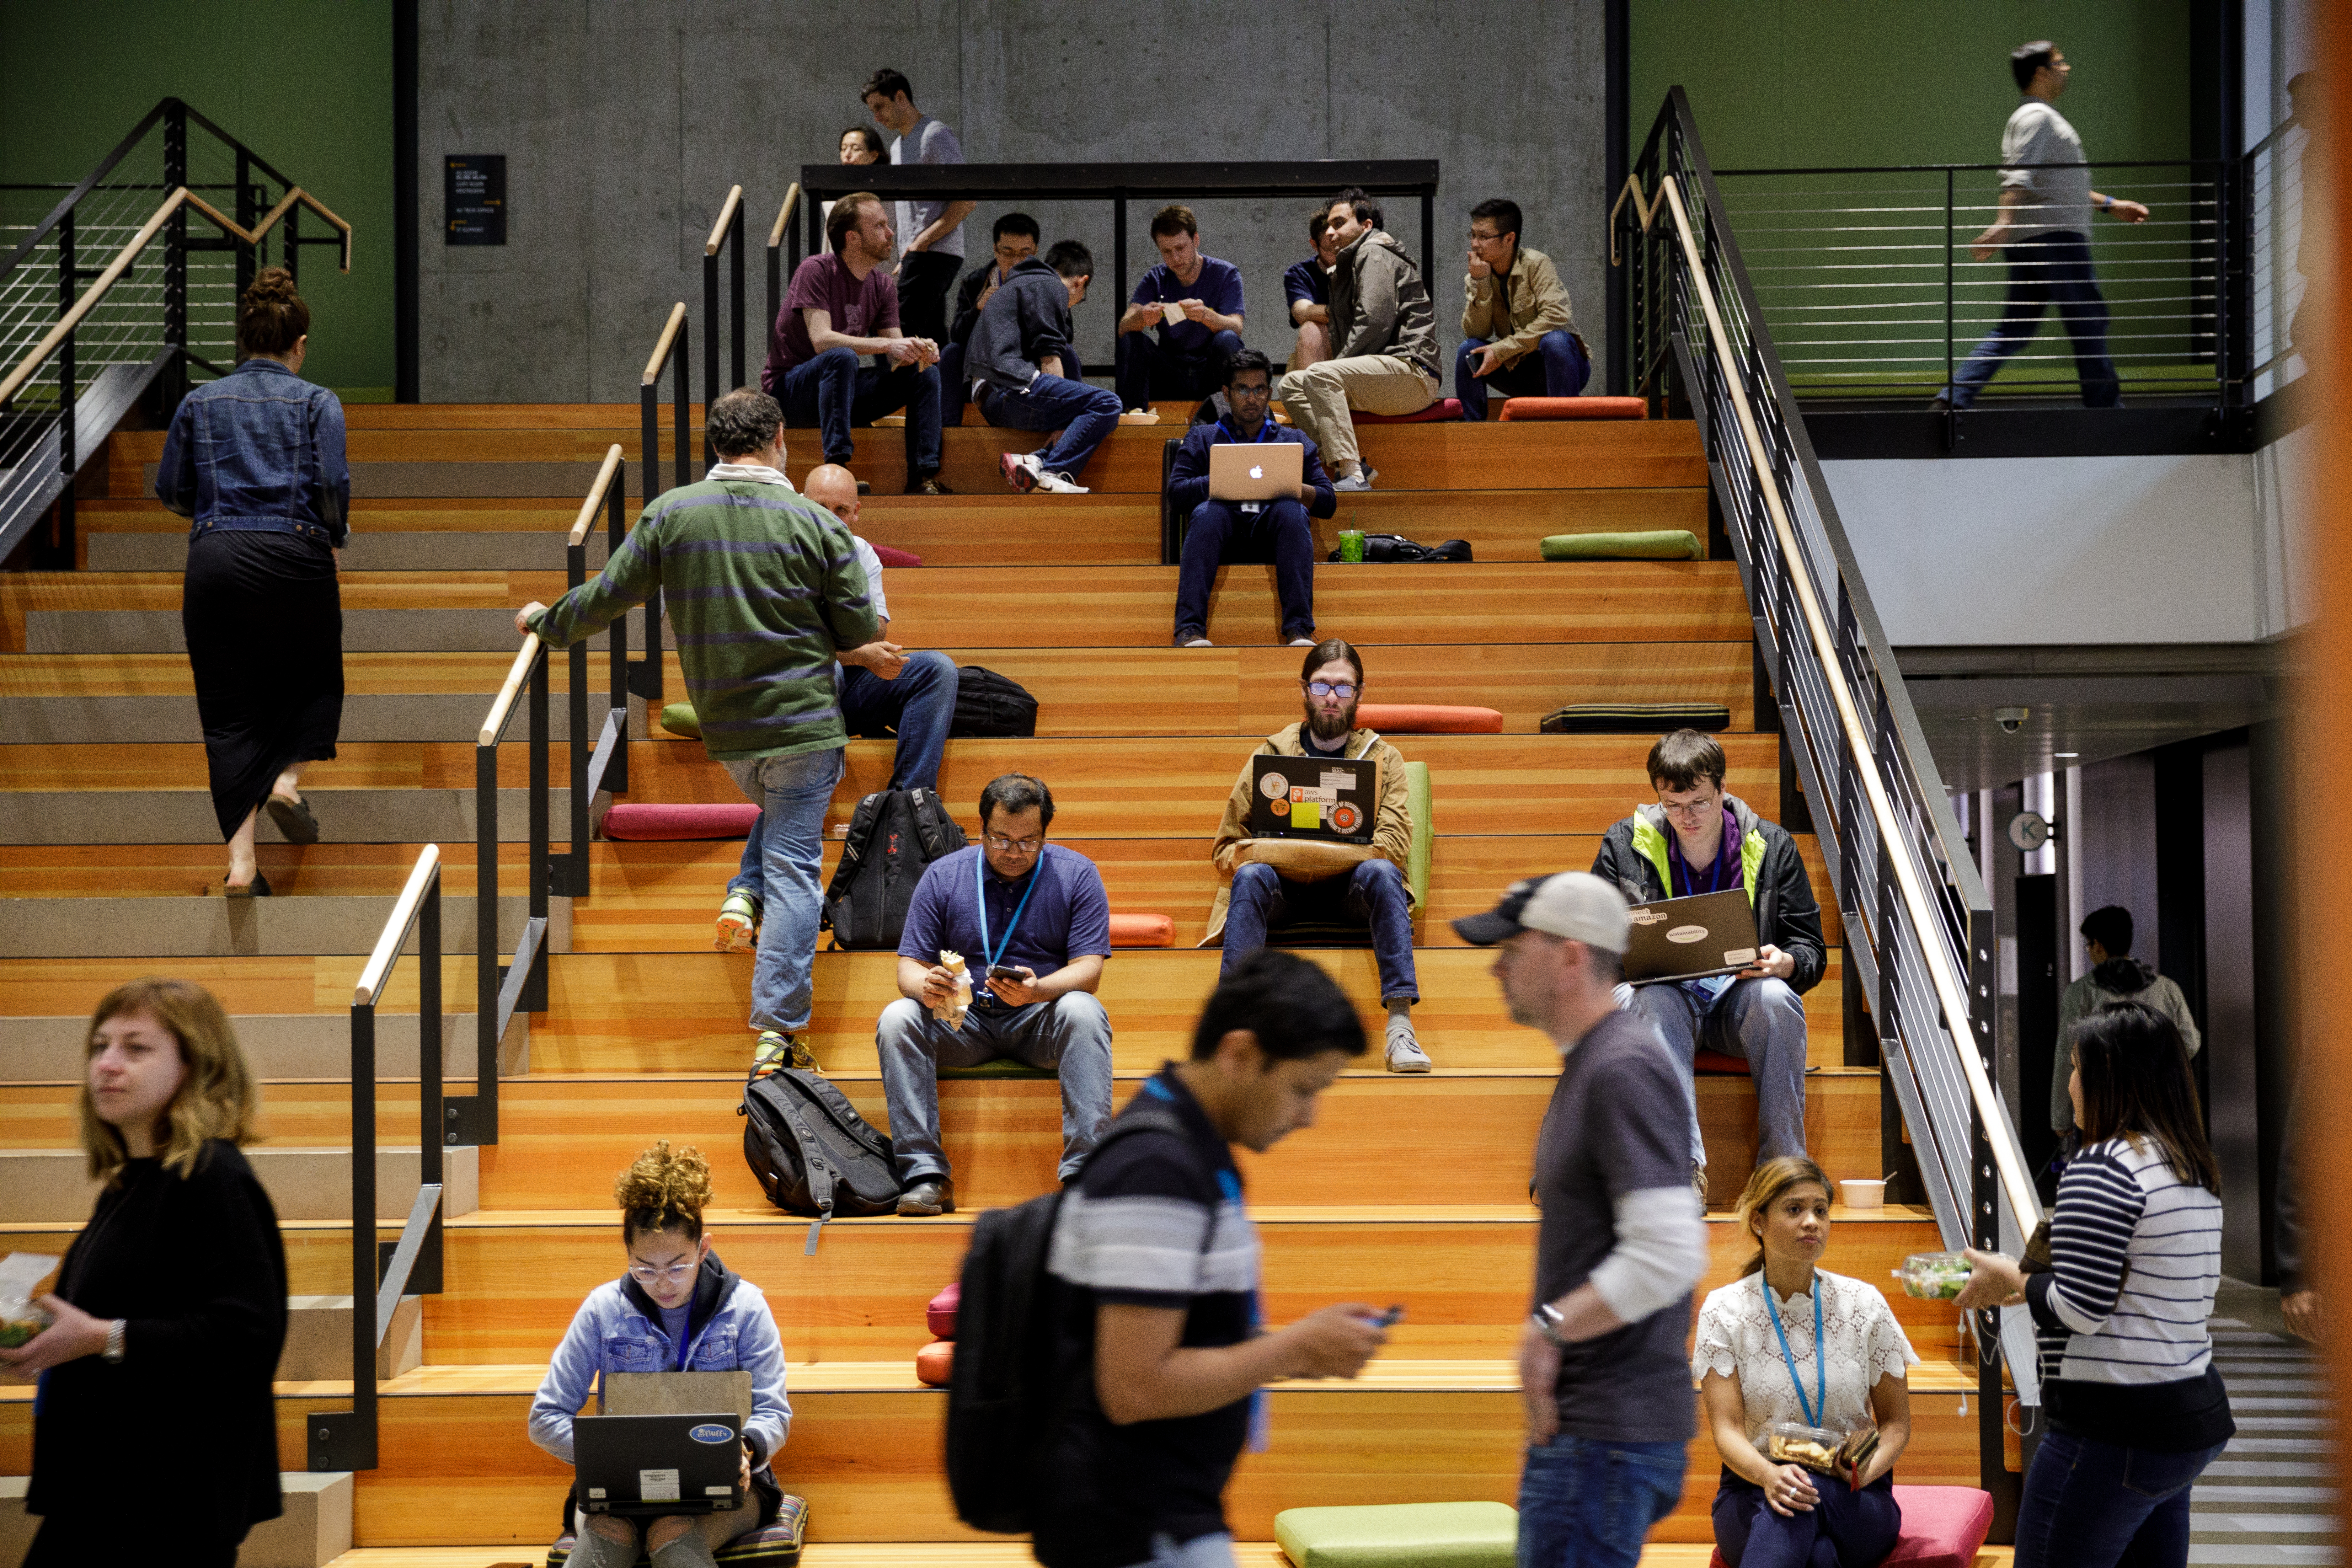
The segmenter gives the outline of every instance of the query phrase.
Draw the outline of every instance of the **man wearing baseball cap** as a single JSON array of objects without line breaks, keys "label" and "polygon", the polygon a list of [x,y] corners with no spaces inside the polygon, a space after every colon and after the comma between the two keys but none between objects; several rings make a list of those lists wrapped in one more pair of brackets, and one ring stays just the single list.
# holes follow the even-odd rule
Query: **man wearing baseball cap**
[{"label": "man wearing baseball cap", "polygon": [[1520,1342],[1519,1363],[1530,1436],[1519,1491],[1519,1563],[1533,1568],[1637,1563],[1647,1530],[1675,1507],[1695,1420],[1684,1349],[1690,1326],[1692,1290],[1707,1268],[1706,1225],[1687,1174],[1687,1099],[1663,1042],[1646,1019],[1617,1008],[1612,995],[1630,925],[1623,898],[1604,879],[1570,871],[1516,882],[1492,911],[1454,921],[1454,931],[1473,945],[1499,947],[1494,968],[1513,1021],[1547,1033],[1564,1058],[1535,1151],[1535,1193],[1541,1210],[1534,1308]]}]

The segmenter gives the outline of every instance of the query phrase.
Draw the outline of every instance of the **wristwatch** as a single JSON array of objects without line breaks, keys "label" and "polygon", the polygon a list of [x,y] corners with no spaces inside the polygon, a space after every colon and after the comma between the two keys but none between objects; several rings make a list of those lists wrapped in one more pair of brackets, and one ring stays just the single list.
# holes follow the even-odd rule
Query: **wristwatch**
[{"label": "wristwatch", "polygon": [[124,1339],[126,1324],[124,1320],[113,1320],[108,1325],[102,1359],[110,1363],[118,1364],[122,1363],[125,1354]]},{"label": "wristwatch", "polygon": [[1530,1314],[1529,1323],[1542,1337],[1556,1346],[1564,1349],[1570,1343],[1559,1333],[1559,1325],[1564,1321],[1563,1315],[1548,1303],[1538,1303]]}]

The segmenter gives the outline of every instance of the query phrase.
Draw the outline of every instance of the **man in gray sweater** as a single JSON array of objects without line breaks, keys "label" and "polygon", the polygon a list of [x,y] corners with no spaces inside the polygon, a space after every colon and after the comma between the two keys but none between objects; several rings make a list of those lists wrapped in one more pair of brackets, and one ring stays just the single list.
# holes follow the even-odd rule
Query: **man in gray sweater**
[{"label": "man in gray sweater", "polygon": [[2063,1137],[2074,1129],[2074,1116],[2068,1084],[2073,1069],[2072,1028],[2084,1019],[2109,1004],[2129,1000],[2148,1007],[2170,1020],[2179,1031],[2189,1054],[2193,1057],[2201,1047],[2201,1037],[2186,998],[2178,984],[2130,954],[2135,934],[2134,918],[2126,907],[2109,905],[2086,914],[2079,928],[2094,966],[2089,974],[2070,984],[2062,994],[2052,1089],[2052,1127]]},{"label": "man in gray sweater", "polygon": [[1330,203],[1326,224],[1339,248],[1330,280],[1330,334],[1335,357],[1292,373],[1283,380],[1281,396],[1292,421],[1318,445],[1339,492],[1368,490],[1376,476],[1360,459],[1349,410],[1392,416],[1417,413],[1436,400],[1441,385],[1434,314],[1424,279],[1401,246],[1381,227],[1382,215],[1377,201],[1351,187]]}]

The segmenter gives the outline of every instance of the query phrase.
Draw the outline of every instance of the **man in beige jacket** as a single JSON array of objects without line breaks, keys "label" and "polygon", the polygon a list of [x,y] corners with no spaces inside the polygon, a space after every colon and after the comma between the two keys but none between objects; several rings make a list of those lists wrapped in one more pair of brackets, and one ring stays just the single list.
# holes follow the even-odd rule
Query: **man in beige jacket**
[{"label": "man in beige jacket", "polygon": [[1433,1064],[1415,1038],[1409,1010],[1419,996],[1412,951],[1412,898],[1404,878],[1413,831],[1403,757],[1374,732],[1353,726],[1365,679],[1360,654],[1345,640],[1328,639],[1307,650],[1301,670],[1304,718],[1267,737],[1254,755],[1370,757],[1380,763],[1381,795],[1370,846],[1286,839],[1259,840],[1249,837],[1251,769],[1244,763],[1233,787],[1212,848],[1212,860],[1231,883],[1216,894],[1203,946],[1223,941],[1222,975],[1230,975],[1245,954],[1264,945],[1268,930],[1304,921],[1366,924],[1371,936],[1387,1016],[1385,1063],[1392,1073],[1426,1073]]},{"label": "man in beige jacket", "polygon": [[1455,394],[1468,420],[1485,420],[1489,390],[1507,396],[1575,396],[1581,393],[1590,376],[1590,356],[1573,327],[1570,299],[1548,256],[1519,245],[1521,212],[1515,202],[1499,198],[1484,201],[1472,210],[1465,305],[1460,325],[1465,337],[1455,356]]}]

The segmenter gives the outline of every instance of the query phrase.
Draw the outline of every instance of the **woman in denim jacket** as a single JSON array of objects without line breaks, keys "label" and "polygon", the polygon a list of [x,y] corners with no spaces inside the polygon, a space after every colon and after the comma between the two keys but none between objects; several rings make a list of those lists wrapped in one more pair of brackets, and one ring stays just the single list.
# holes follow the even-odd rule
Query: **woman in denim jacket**
[{"label": "woman in denim jacket", "polygon": [[[709,1166],[692,1147],[674,1151],[665,1140],[643,1153],[615,1182],[629,1265],[623,1278],[593,1290],[579,1310],[532,1403],[528,1431],[533,1441],[566,1464],[574,1462],[573,1422],[593,1386],[602,1407],[602,1374],[675,1370],[750,1372],[752,1410],[743,1431],[742,1505],[731,1512],[656,1518],[644,1523],[644,1545],[656,1568],[715,1568],[714,1549],[775,1520],[782,1496],[770,1467],[787,1436],[791,1417],[780,1337],[760,1289],[725,1269],[702,1229],[701,1214],[712,1193]],[[577,1539],[569,1568],[629,1568],[639,1553],[639,1526],[625,1518],[577,1511],[577,1498],[567,1500],[566,1526]]]},{"label": "woman in denim jacket", "polygon": [[262,269],[239,301],[236,333],[243,359],[233,373],[191,390],[173,415],[159,468],[155,494],[170,510],[194,519],[184,590],[183,626],[193,672],[216,816],[230,854],[223,891],[232,898],[269,894],[253,852],[257,812],[266,806],[283,837],[299,845],[317,842],[320,827],[298,784],[308,763],[335,757],[343,690],[337,552],[347,539],[350,485],[343,413],[333,393],[300,379],[310,315],[285,268]]}]

